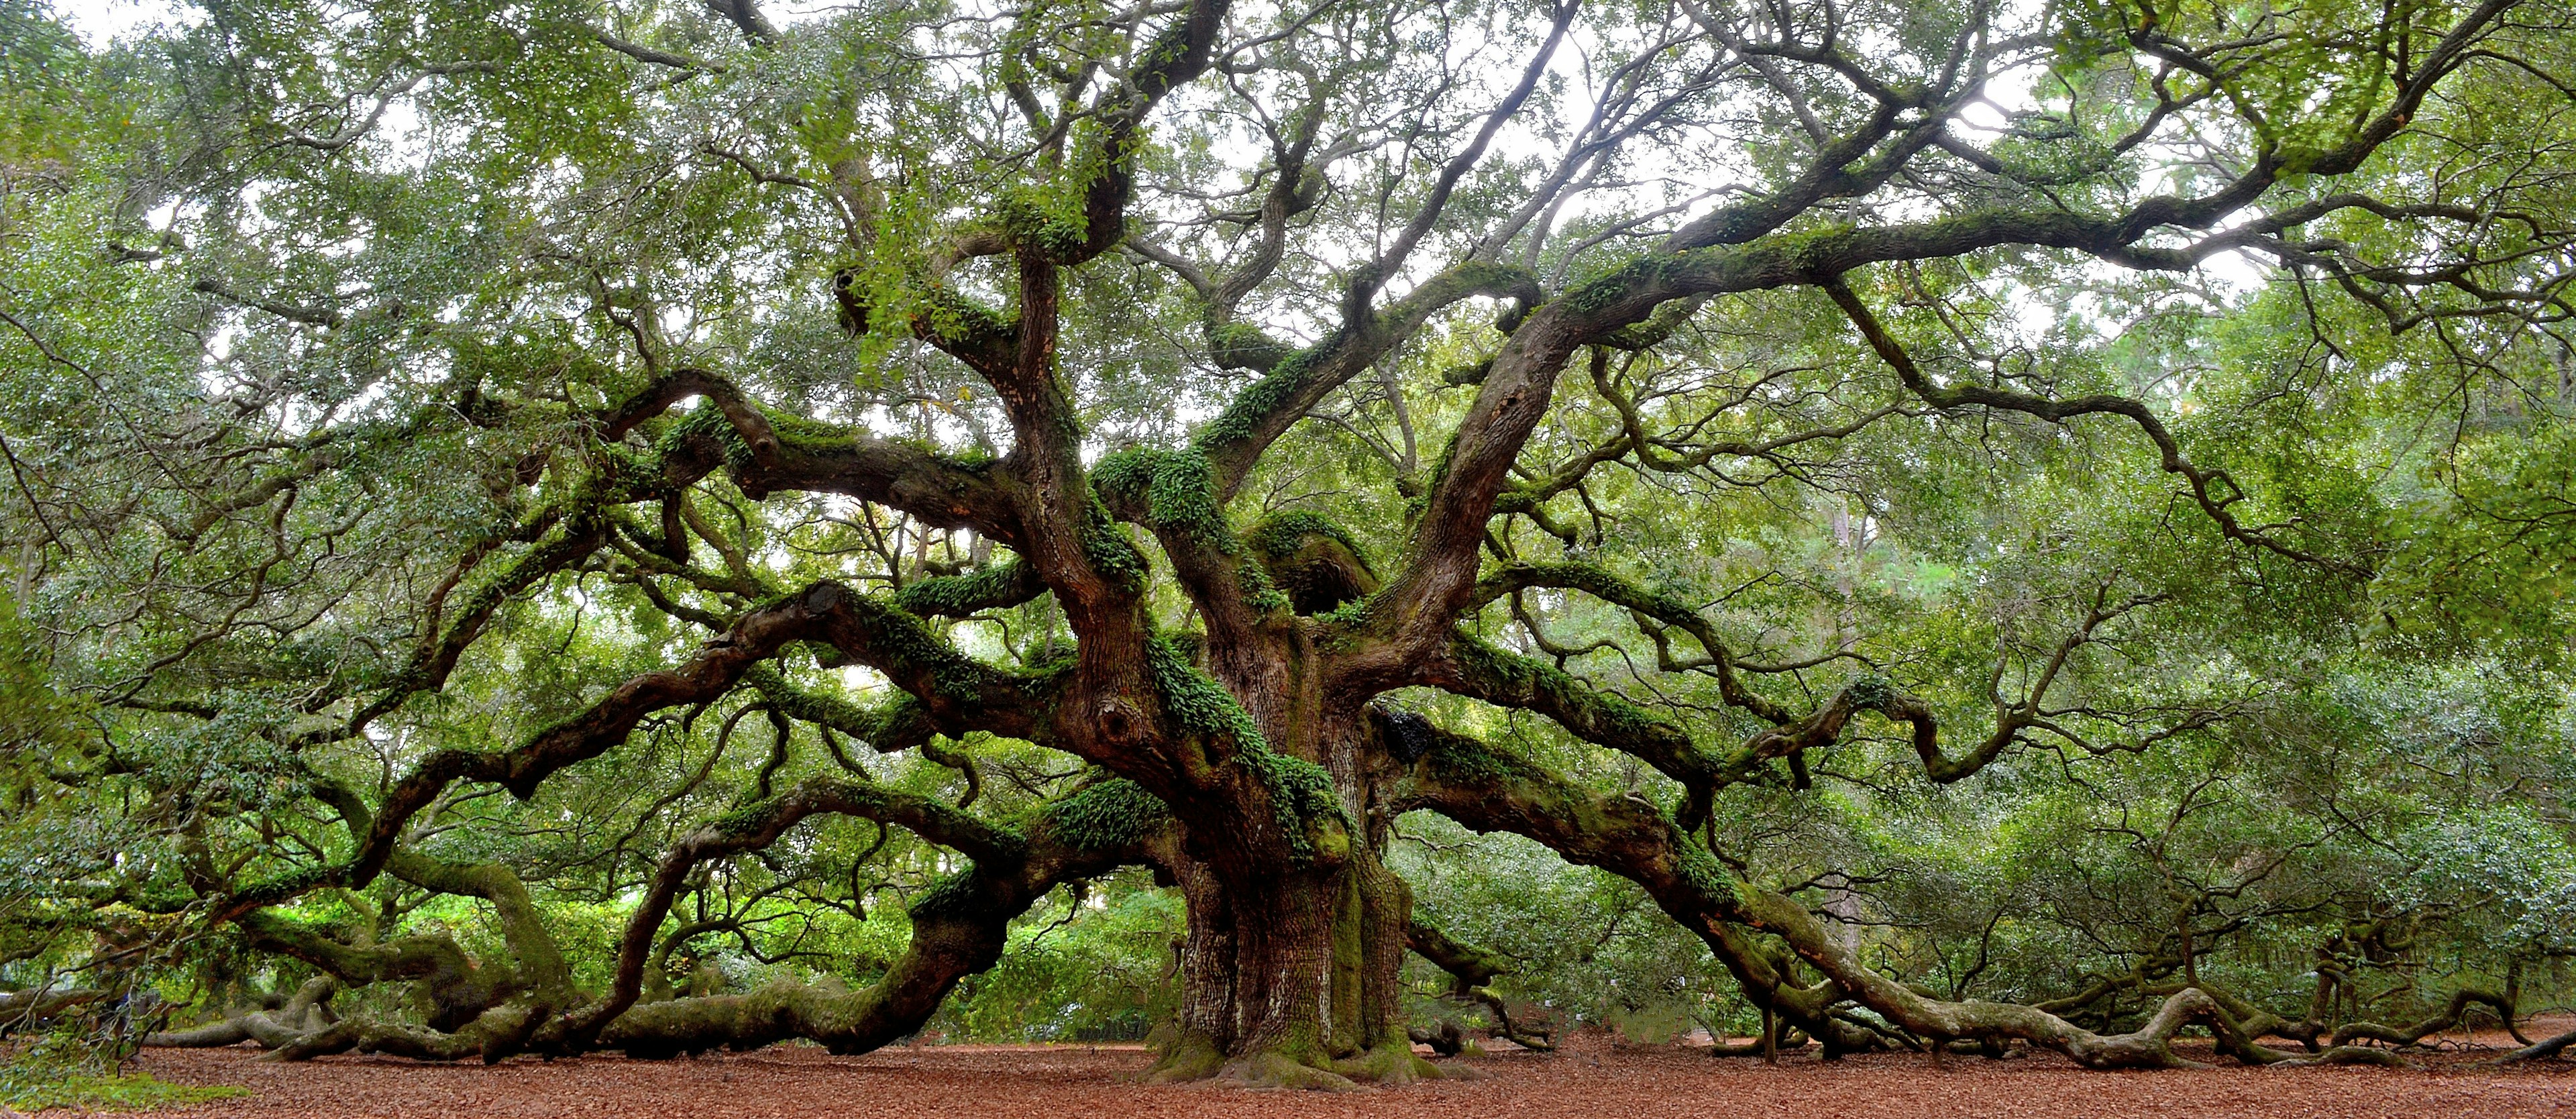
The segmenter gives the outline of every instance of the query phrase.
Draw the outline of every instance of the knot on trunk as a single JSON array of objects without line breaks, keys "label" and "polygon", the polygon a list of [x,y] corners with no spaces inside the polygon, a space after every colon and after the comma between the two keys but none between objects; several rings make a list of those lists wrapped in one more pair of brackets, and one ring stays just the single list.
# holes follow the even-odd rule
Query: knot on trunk
[{"label": "knot on trunk", "polygon": [[1288,594],[1294,611],[1302,616],[1322,613],[1375,592],[1381,583],[1354,536],[1326,518],[1308,511],[1289,511],[1267,519],[1250,531],[1246,542],[1275,585]]}]

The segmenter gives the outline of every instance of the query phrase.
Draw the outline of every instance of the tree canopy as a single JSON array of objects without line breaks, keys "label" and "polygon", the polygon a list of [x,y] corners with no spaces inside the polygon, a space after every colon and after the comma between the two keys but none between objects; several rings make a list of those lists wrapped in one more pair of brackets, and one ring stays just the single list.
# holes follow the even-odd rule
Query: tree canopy
[{"label": "tree canopy", "polygon": [[772,2],[749,0],[209,0],[117,41],[82,37],[39,0],[0,1],[0,949],[2,1029],[52,1029],[90,1045],[260,1043],[284,1055],[668,1054],[800,1040],[860,1052],[915,1034],[1155,1037],[1158,1077],[1327,1087],[1431,1077],[1473,1030],[1540,1047],[1581,1021],[1760,1035],[1745,1051],[2045,1047],[2097,1068],[2173,1066],[2182,1030],[2243,1061],[2385,1061],[2447,1028],[2564,1000],[2576,926],[2576,335],[2576,10],[2543,0],[1907,2],[1799,0]]}]

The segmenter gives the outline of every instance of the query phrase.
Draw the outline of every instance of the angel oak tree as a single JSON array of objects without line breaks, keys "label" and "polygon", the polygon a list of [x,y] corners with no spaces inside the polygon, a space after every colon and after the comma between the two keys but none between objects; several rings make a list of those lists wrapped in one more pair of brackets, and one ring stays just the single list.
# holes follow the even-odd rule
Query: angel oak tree
[{"label": "angel oak tree", "polygon": [[[1150,1077],[1329,1087],[1439,1075],[1411,1049],[1397,980],[1409,943],[1480,990],[1499,963],[1419,922],[1387,855],[1397,817],[1421,809],[1635,881],[1774,1017],[1829,1049],[2019,1039],[2102,1069],[2171,1066],[2176,1031],[2202,1025],[2242,1060],[2286,1059],[2253,1039],[2298,1027],[2192,978],[2132,1033],[2100,1033],[2033,1005],[1945,1000],[1890,978],[1817,914],[1712,847],[1712,804],[1742,786],[1800,789],[1857,727],[1895,727],[1931,782],[1956,783],[2033,744],[2146,752],[2229,719],[2220,703],[2118,713],[2063,700],[2065,673],[2172,594],[2114,574],[2080,595],[1970,739],[1838,638],[1775,661],[1670,576],[1703,558],[1601,550],[1603,518],[1692,518],[1719,490],[1800,493],[1848,440],[1990,428],[2147,456],[2127,485],[2220,557],[2332,586],[2368,583],[2388,547],[2242,485],[2218,462],[2284,432],[2192,433],[2187,395],[2023,359],[2011,310],[2192,281],[2213,263],[2295,286],[2325,337],[2450,337],[2491,356],[2564,311],[2563,135],[2570,13],[2537,0],[2275,5],[1678,0],[1628,3],[871,3],[781,16],[746,1],[445,0],[424,4],[209,4],[193,24],[121,47],[129,129],[33,172],[112,183],[97,218],[46,235],[105,240],[84,266],[193,310],[186,351],[145,388],[97,385],[99,463],[93,497],[12,496],[27,580],[79,565],[137,612],[81,630],[105,744],[65,750],[47,781],[143,783],[134,811],[172,853],[100,889],[162,919],[120,943],[165,946],[226,931],[322,976],[294,999],[155,1040],[430,1056],[678,1052],[802,1039],[860,1052],[916,1032],[1049,890],[1143,863],[1187,901],[1178,1003]],[[839,816],[938,850],[948,875],[910,901],[910,942],[873,985],[673,991],[674,950],[726,922],[683,907],[726,859],[786,859],[806,823]],[[504,850],[544,822],[468,842],[495,789],[609,835],[614,963],[585,979]],[[729,712],[696,780],[765,722],[776,743],[753,788],[700,816],[688,785],[654,802],[546,799],[705,711]],[[489,906],[499,950],[291,916],[390,879]],[[1573,670],[1531,611],[1571,601],[1619,623],[1671,688],[1714,688],[1707,705]],[[1632,768],[1624,789],[1492,740],[1440,694],[1536,719]],[[113,741],[256,743],[271,784],[195,785]],[[30,311],[11,349],[67,385],[108,375],[94,340]],[[1032,744],[1085,769],[1017,776],[1016,811],[977,810],[998,741]],[[888,784],[845,741],[958,769],[965,795]],[[332,989],[415,980],[423,1012],[324,1013]],[[2300,1059],[2380,1059],[2348,1045]]]}]

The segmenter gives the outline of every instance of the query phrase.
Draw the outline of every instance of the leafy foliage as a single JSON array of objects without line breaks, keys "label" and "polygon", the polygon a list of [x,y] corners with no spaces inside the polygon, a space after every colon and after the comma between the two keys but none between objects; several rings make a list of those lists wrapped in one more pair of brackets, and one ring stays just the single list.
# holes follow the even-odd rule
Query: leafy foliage
[{"label": "leafy foliage", "polygon": [[[195,1044],[247,1013],[304,1045],[457,1055],[621,1045],[646,1055],[799,1036],[856,1049],[913,1033],[1061,1041],[1187,1017],[1208,974],[1268,975],[1237,928],[1324,938],[1320,997],[1270,997],[1305,1066],[1394,1044],[1352,1001],[1397,976],[1322,977],[1399,908],[1512,962],[1477,984],[1408,964],[1402,1012],[1478,1022],[1515,1001],[1656,1036],[1690,1022],[1741,1034],[1776,1000],[1837,1047],[2004,1035],[1961,1005],[2011,1005],[2023,1040],[2074,1047],[2135,1026],[2186,985],[2315,1029],[2418,1020],[2458,990],[2536,1009],[2575,991],[2576,340],[2567,333],[2576,27],[2545,3],[2272,6],[1799,4],[1006,5],[889,0],[797,13],[653,0],[208,3],[125,42],[86,41],[38,0],[0,4],[0,976],[13,1037],[159,999]],[[109,1076],[41,1089],[136,1105],[162,1088]],[[1766,917],[1774,893],[1821,934]]]}]

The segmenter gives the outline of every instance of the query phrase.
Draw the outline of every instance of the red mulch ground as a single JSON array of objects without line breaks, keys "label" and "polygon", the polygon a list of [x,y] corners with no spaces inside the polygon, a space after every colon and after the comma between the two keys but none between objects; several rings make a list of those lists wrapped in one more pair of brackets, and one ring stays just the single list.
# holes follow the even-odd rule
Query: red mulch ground
[{"label": "red mulch ground", "polygon": [[148,1051],[136,1066],[172,1082],[246,1085],[255,1094],[174,1114],[225,1117],[460,1117],[665,1116],[701,1119],[807,1116],[966,1119],[1102,1116],[1207,1119],[1262,1116],[1496,1119],[1530,1115],[1573,1119],[1935,1117],[2239,1116],[2278,1119],[2325,1116],[2576,1117],[2576,1065],[2564,1061],[2511,1071],[2474,1067],[2484,1052],[2436,1053],[2417,1071],[2351,1067],[2105,1073],[2081,1070],[2051,1055],[1999,1061],[1954,1057],[1938,1072],[1920,1055],[1881,1055],[1828,1064],[1800,1055],[1773,1066],[1686,1049],[1620,1049],[1597,1044],[1553,1055],[1508,1052],[1471,1060],[1483,1078],[1347,1094],[1258,1092],[1204,1087],[1139,1087],[1124,1080],[1150,1061],[1140,1048],[925,1046],[839,1059],[805,1046],[650,1063],[602,1056],[554,1063],[518,1059],[496,1066],[423,1064],[386,1058],[340,1057],[293,1065],[257,1060],[258,1049]]}]

